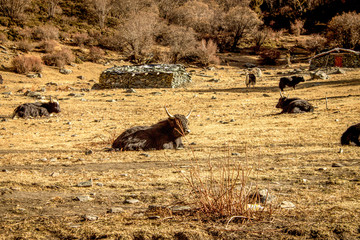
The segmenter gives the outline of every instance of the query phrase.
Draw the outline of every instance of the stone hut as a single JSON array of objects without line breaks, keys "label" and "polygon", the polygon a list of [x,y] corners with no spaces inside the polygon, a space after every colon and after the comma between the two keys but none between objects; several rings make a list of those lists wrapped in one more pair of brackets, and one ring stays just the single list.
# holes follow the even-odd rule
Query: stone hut
[{"label": "stone hut", "polygon": [[191,77],[189,73],[187,73],[185,67],[179,64],[148,64],[150,65],[117,66],[107,69],[100,74],[99,83],[96,83],[92,89],[124,88],[174,88],[183,86],[191,81]]},{"label": "stone hut", "polygon": [[329,51],[318,54],[311,58],[309,64],[310,62],[310,70],[313,70],[318,68],[333,67],[357,68],[360,67],[360,52],[355,51],[347,49],[340,48],[336,48]]}]

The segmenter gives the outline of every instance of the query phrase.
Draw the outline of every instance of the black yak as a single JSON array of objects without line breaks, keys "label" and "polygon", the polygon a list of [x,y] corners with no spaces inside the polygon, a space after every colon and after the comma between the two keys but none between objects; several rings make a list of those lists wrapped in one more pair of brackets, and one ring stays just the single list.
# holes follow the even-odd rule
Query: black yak
[{"label": "black yak", "polygon": [[298,98],[290,98],[283,96],[281,92],[280,93],[280,97],[278,102],[276,106],[276,108],[280,108],[284,110],[280,113],[298,113],[309,112],[313,112],[314,108],[308,101]]},{"label": "black yak", "polygon": [[187,116],[179,114],[171,115],[165,106],[165,110],[168,116],[168,119],[159,122],[153,125],[149,126],[138,126],[125,130],[113,143],[111,148],[122,151],[135,150],[150,150],[173,149],[178,149],[183,148],[183,145],[181,137],[189,133],[190,133],[188,119],[191,113],[191,110]]},{"label": "black yak", "polygon": [[341,138],[341,144],[344,145],[349,145],[354,144],[358,146],[360,146],[360,140],[359,142],[360,134],[360,123],[350,126],[342,135]]},{"label": "black yak", "polygon": [[22,104],[15,108],[12,118],[18,117],[27,119],[28,118],[43,117],[41,116],[49,117],[51,113],[57,113],[61,112],[60,106],[58,102],[58,101],[53,100],[50,97],[50,101],[45,103],[41,102],[29,103]]},{"label": "black yak", "polygon": [[283,91],[283,90],[286,86],[293,87],[295,90],[296,85],[300,83],[301,82],[305,82],[304,78],[301,76],[294,76],[290,77],[284,77],[280,78],[279,85],[280,90]]},{"label": "black yak", "polygon": [[256,76],[254,74],[250,73],[246,70],[245,73],[246,74],[245,83],[246,87],[250,87],[252,85],[254,87],[256,83]]}]

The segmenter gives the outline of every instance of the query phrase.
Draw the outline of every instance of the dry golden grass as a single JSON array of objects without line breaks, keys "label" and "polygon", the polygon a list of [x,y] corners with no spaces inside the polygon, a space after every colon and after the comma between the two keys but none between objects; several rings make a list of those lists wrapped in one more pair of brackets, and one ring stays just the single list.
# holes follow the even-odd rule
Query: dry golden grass
[{"label": "dry golden grass", "polygon": [[[5,83],[0,86],[1,92],[12,92],[12,95],[0,95],[1,101],[0,116],[10,116],[14,108],[21,103],[35,101],[16,91],[24,88],[37,90],[49,82],[56,82],[59,86],[47,86],[44,95],[58,97],[62,110],[59,115],[46,119],[8,119],[0,124],[0,205],[0,239],[94,239],[98,238],[119,239],[277,239],[301,239],[310,238],[333,239],[359,239],[360,194],[359,183],[360,147],[341,147],[339,142],[341,134],[351,125],[359,122],[360,110],[360,73],[358,69],[348,70],[345,75],[333,75],[327,80],[308,80],[295,90],[286,89],[290,96],[307,99],[316,107],[314,113],[290,115],[276,115],[281,111],[275,108],[279,95],[277,72],[292,70],[280,67],[266,68],[264,76],[254,88],[246,89],[241,66],[219,66],[214,70],[194,69],[193,81],[187,88],[171,89],[136,89],[136,93],[128,94],[122,89],[89,91],[81,97],[71,97],[68,93],[81,93],[80,88],[90,88],[107,67],[99,64],[85,63],[70,68],[74,71],[71,75],[61,75],[56,68],[44,67],[42,78],[31,79],[11,72],[1,72]],[[252,168],[248,183],[261,189],[267,188],[277,198],[274,204],[275,210],[270,219],[248,221],[244,224],[226,219],[203,220],[194,212],[177,213],[168,209],[173,206],[192,206],[191,188],[178,170],[188,175],[195,155],[200,170],[206,170],[209,160],[218,165],[225,160],[229,152],[231,160]],[[186,137],[184,150],[149,151],[147,157],[138,152],[105,152],[104,148],[109,147],[113,138],[127,128],[137,125],[150,125],[166,117],[163,107],[165,103],[171,113],[185,114],[194,106],[190,121],[191,133]],[[297,206],[292,210],[277,209],[277,204],[283,201],[290,201]],[[95,185],[90,188],[80,188],[77,183],[91,179]],[[89,202],[74,201],[74,197],[88,195],[95,199]],[[107,213],[111,207],[123,207],[124,213]],[[99,216],[95,221],[82,221],[85,214]],[[128,198],[139,199],[139,203],[131,205],[123,203]],[[149,205],[166,207],[149,213]],[[200,76],[200,72],[220,80],[214,83],[210,78]],[[333,168],[332,163],[341,163],[343,167]],[[151,214],[158,215],[159,219],[148,219]],[[93,150],[93,154],[84,154],[89,149]],[[304,63],[293,67],[307,67]],[[84,76],[84,81],[76,78],[80,75]],[[329,98],[326,110],[325,97]],[[106,102],[113,99],[117,102]]]}]

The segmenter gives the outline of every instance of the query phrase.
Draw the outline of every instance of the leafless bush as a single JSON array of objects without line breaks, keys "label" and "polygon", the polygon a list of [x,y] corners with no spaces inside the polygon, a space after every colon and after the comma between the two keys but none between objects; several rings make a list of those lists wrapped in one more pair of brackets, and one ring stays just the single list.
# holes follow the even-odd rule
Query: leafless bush
[{"label": "leafless bush", "polygon": [[199,216],[205,219],[209,219],[228,218],[228,223],[235,218],[240,218],[241,222],[248,221],[256,217],[259,219],[267,217],[271,215],[271,207],[262,206],[257,203],[253,193],[256,185],[251,187],[250,182],[250,177],[253,169],[246,164],[242,165],[239,161],[232,160],[230,156],[226,156],[224,160],[217,164],[212,162],[209,158],[208,167],[200,167],[197,163],[196,157],[194,157],[193,163],[188,174],[182,174],[183,178],[187,181],[199,212]]},{"label": "leafless bush", "polygon": [[97,47],[91,47],[89,51],[88,58],[89,61],[97,63],[98,61],[99,63],[99,60],[103,59],[104,55],[104,51],[101,48]]},{"label": "leafless bush", "polygon": [[173,25],[175,26],[171,26],[170,30],[167,36],[169,40],[170,52],[171,62],[175,63],[182,60],[191,59],[192,57],[196,57],[196,49],[199,45],[198,42],[195,37],[195,33],[193,29],[192,28],[188,28],[177,26]]},{"label": "leafless bush", "polygon": [[90,38],[88,34],[86,33],[76,33],[73,37],[73,39],[74,43],[78,46],[83,46],[87,44],[90,40]]},{"label": "leafless bush", "polygon": [[293,34],[297,36],[300,36],[304,31],[304,27],[303,29],[304,23],[304,21],[300,20],[295,20],[294,22],[290,24],[290,29]]},{"label": "leafless bush", "polygon": [[24,11],[28,8],[31,1],[32,0],[0,0],[0,12],[2,12],[4,16],[6,16],[15,21],[22,21],[26,18],[25,17]]},{"label": "leafless bush", "polygon": [[155,15],[147,12],[143,12],[137,14],[133,16],[125,22],[120,31],[120,39],[123,43],[123,47],[124,52],[128,59],[135,62],[139,62],[145,56],[149,55],[153,46],[154,42],[154,38],[155,26],[157,22],[157,19]]},{"label": "leafless bush", "polygon": [[33,33],[32,34],[34,39],[37,40],[58,40],[59,38],[59,31],[57,27],[50,25],[42,25],[44,26],[39,26],[33,29]]},{"label": "leafless bush", "polygon": [[260,49],[265,43],[268,40],[275,37],[275,34],[273,30],[269,28],[264,28],[266,29],[256,29],[253,33],[252,35],[254,40],[255,46],[254,50],[256,51],[254,52],[258,52]]},{"label": "leafless bush", "polygon": [[319,52],[324,49],[327,42],[327,39],[324,37],[318,34],[314,34],[308,39],[306,39],[306,40],[303,44],[304,47],[312,52],[316,53]]},{"label": "leafless bush", "polygon": [[5,33],[1,32],[0,33],[0,43],[3,44],[7,42],[8,40],[7,35]]},{"label": "leafless bush", "polygon": [[198,62],[201,64],[206,66],[210,64],[220,64],[221,61],[220,60],[216,55],[217,51],[217,44],[211,40],[206,41],[206,40],[203,39],[200,44],[201,45],[197,48],[197,52],[199,57]]},{"label": "leafless bush", "polygon": [[202,35],[208,34],[213,32],[217,25],[215,19],[216,14],[214,9],[210,8],[208,4],[204,2],[196,0],[192,0],[187,2],[183,5],[175,9],[170,13],[168,17],[170,22],[181,26],[190,27],[194,29],[198,33]]},{"label": "leafless bush", "polygon": [[16,43],[17,46],[17,49],[23,52],[30,52],[35,48],[34,43],[30,42],[32,41],[26,40],[22,40]]},{"label": "leafless bush", "polygon": [[61,50],[58,50],[52,53],[46,54],[47,55],[43,56],[43,60],[46,65],[52,66],[56,66],[60,68],[64,67],[66,64],[70,64],[75,61],[75,57],[70,49],[66,48],[62,48]]},{"label": "leafless bush", "polygon": [[12,65],[13,67],[15,72],[23,74],[26,73],[24,74],[31,72],[41,72],[42,68],[42,63],[40,58],[36,56],[27,55],[29,56],[18,56],[12,59]]},{"label": "leafless bush", "polygon": [[46,53],[50,53],[54,52],[58,47],[59,49],[59,43],[57,41],[53,40],[46,40],[42,42],[40,46]]},{"label": "leafless bush", "polygon": [[265,49],[267,50],[263,50],[260,54],[261,59],[263,64],[268,65],[276,65],[277,63],[277,61],[280,57],[280,51],[279,51],[275,49]]},{"label": "leafless bush", "polygon": [[348,13],[343,13],[342,15],[338,15],[332,18],[328,25],[328,35],[327,37],[329,41],[334,43],[334,45],[352,49],[356,47],[359,47],[360,43],[360,14],[355,12],[350,12]]}]

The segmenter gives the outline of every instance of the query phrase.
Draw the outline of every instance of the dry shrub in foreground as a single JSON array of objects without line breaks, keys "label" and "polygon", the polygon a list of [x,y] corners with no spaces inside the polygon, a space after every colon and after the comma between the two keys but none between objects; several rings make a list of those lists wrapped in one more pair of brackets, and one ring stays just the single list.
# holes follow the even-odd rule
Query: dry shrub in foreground
[{"label": "dry shrub in foreground", "polygon": [[43,55],[43,60],[46,65],[52,66],[56,66],[61,68],[65,66],[66,64],[70,64],[75,61],[75,57],[71,50],[67,48],[62,48],[61,50],[55,51],[44,56]]},{"label": "dry shrub in foreground", "polygon": [[268,206],[256,204],[256,200],[253,193],[256,187],[256,183],[252,188],[249,180],[252,170],[246,163],[243,167],[239,161],[229,159],[231,158],[228,155],[224,161],[217,164],[212,163],[209,159],[208,168],[202,168],[198,165],[194,163],[188,175],[182,175],[186,180],[190,188],[202,216],[212,219],[221,218],[229,218],[228,222],[229,222],[236,218],[241,219],[241,222],[248,220],[260,219],[271,216],[271,209],[267,210]]},{"label": "dry shrub in foreground", "polygon": [[31,55],[27,56],[19,56],[15,57],[12,61],[12,65],[14,69],[15,72],[23,74],[23,73],[36,72],[41,72],[42,68],[42,63],[40,58],[36,56],[32,56]]},{"label": "dry shrub in foreground", "polygon": [[104,58],[104,52],[101,48],[97,47],[92,47],[89,49],[88,60],[92,62],[98,63],[99,61],[100,60]]}]

